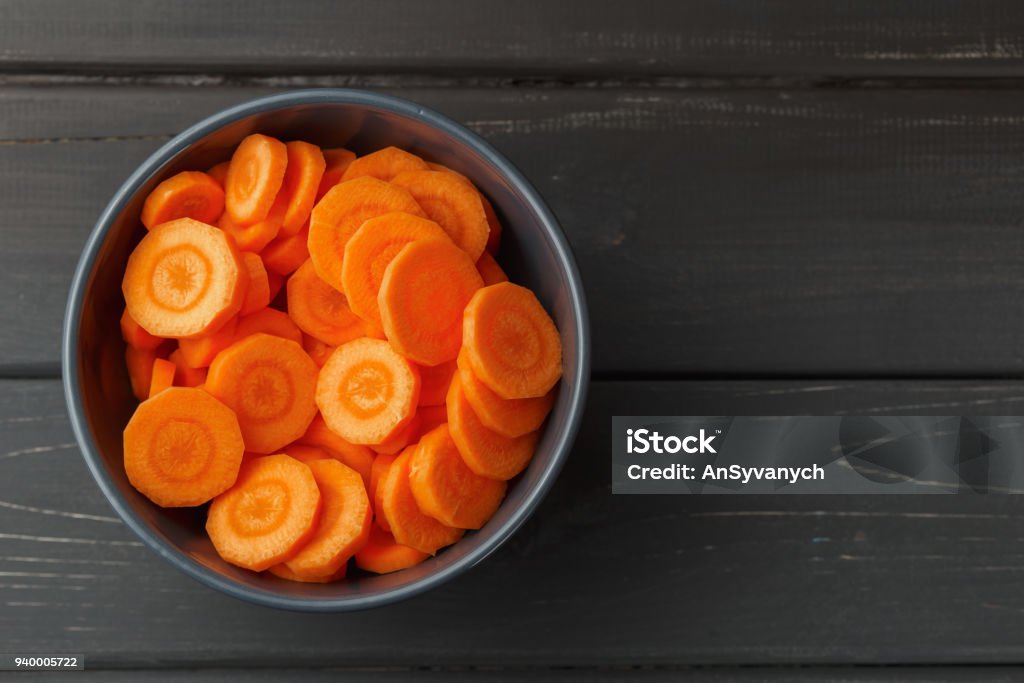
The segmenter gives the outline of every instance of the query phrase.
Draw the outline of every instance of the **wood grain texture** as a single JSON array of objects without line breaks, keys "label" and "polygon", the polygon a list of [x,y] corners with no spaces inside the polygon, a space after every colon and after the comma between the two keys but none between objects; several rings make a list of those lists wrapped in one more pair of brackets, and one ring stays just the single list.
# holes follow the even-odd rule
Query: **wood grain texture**
[{"label": "wood grain texture", "polygon": [[988,0],[966,3],[953,0],[902,0],[898,2],[821,3],[816,0],[671,1],[632,3],[524,0],[513,3],[448,0],[426,3],[408,0],[362,3],[302,0],[286,3],[240,0],[169,2],[128,0],[88,3],[60,0],[4,0],[0,7],[0,67],[8,70],[254,72],[437,72],[482,74],[551,75],[560,77],[759,74],[816,76],[941,75],[1019,75],[1024,72],[1024,22],[1013,0]]},{"label": "wood grain texture", "polygon": [[[1018,94],[1012,91],[770,90],[723,91],[528,89],[397,90],[466,124],[507,154],[536,185],[558,215],[576,253],[590,301],[596,373],[695,376],[1017,376],[1024,370],[1024,317],[1017,315],[1023,287],[1024,129]],[[14,294],[0,299],[0,373],[27,365],[55,369],[66,289],[81,247],[102,207],[128,173],[167,138],[204,115],[271,90],[242,88],[55,88],[11,87],[0,90],[0,235],[0,290]]]},{"label": "wood grain texture", "polygon": [[581,435],[559,482],[531,520],[500,551],[469,573],[426,595],[387,608],[347,615],[308,615],[271,611],[232,600],[199,585],[165,565],[112,516],[72,443],[58,381],[0,381],[0,514],[0,640],[9,651],[83,652],[92,668],[226,666],[456,667],[643,666],[718,664],[1015,663],[1023,658],[1024,596],[1021,592],[1024,510],[1017,496],[724,496],[611,496],[607,464],[611,415],[626,405],[638,414],[777,414],[865,412],[956,414],[1012,414],[1024,399],[1024,385],[1016,382],[598,382],[593,385]]}]

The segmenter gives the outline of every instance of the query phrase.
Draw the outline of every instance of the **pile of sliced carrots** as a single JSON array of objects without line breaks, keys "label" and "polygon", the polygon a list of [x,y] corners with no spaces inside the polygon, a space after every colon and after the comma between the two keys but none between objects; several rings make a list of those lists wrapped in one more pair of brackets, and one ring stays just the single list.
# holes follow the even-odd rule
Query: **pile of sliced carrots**
[{"label": "pile of sliced carrots", "polygon": [[500,506],[509,482],[529,465],[561,375],[561,343],[553,321],[530,290],[511,283],[495,259],[502,228],[489,202],[464,175],[392,146],[358,158],[353,152],[255,134],[243,139],[230,159],[205,171],[184,171],[160,183],[146,199],[140,220],[148,231],[130,256],[122,283],[126,306],[120,321],[132,391],[141,402],[124,432],[124,466],[134,488],[164,508],[209,504],[206,529],[217,552],[228,563],[295,581],[326,582],[343,578],[352,559],[361,570],[384,574],[413,566],[486,523]]}]

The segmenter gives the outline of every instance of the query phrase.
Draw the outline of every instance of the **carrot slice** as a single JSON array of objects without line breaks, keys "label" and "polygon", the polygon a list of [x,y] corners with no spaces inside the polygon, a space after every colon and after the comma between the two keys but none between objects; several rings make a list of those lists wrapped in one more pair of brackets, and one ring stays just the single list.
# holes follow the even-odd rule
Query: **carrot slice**
[{"label": "carrot slice", "polygon": [[[373,461],[369,485],[367,491],[370,501],[375,503],[377,490],[382,477],[386,474],[387,470],[397,457],[397,454],[388,454],[382,453],[375,456]],[[373,508],[377,509],[376,503]]]},{"label": "carrot slice", "polygon": [[335,460],[312,461],[308,465],[321,492],[322,507],[319,521],[312,537],[285,565],[299,577],[315,577],[335,574],[360,549],[367,544],[372,518],[372,511],[363,481],[357,472]]},{"label": "carrot slice", "polygon": [[132,318],[126,308],[123,313],[120,320],[120,328],[122,333],[122,337],[127,344],[137,349],[147,350],[156,349],[165,339],[150,334]]},{"label": "carrot slice", "polygon": [[237,337],[238,318],[233,318],[215,332],[201,337],[179,340],[179,346],[178,353],[188,367],[195,369],[207,368],[218,354],[236,341]]},{"label": "carrot slice", "polygon": [[317,190],[326,166],[324,157],[319,147],[302,141],[286,142],[287,158],[287,165],[277,201],[283,202],[286,206],[281,231],[282,235],[293,235],[301,229],[308,219],[313,206]]},{"label": "carrot slice", "polygon": [[372,338],[386,341],[387,337],[382,327],[372,322],[366,322],[366,336]]},{"label": "carrot slice", "polygon": [[270,284],[266,269],[262,260],[259,255],[251,252],[243,252],[242,257],[249,275],[248,282],[248,289],[241,309],[239,313],[242,317],[248,315],[268,306],[270,302]]},{"label": "carrot slice", "polygon": [[307,576],[297,574],[288,568],[285,563],[280,563],[270,567],[267,571],[273,575],[286,580],[298,582],[311,583],[328,583],[345,578],[347,571],[347,564],[344,564],[338,571],[331,575],[325,576]]},{"label": "carrot slice", "polygon": [[515,399],[544,396],[558,381],[562,372],[561,342],[557,328],[532,291],[523,287],[507,282],[489,286],[478,291],[465,309],[463,333],[467,364],[479,379],[502,398]]},{"label": "carrot slice", "polygon": [[406,244],[416,241],[450,241],[446,233],[434,222],[408,213],[392,212],[365,221],[346,243],[341,275],[342,287],[353,311],[362,318],[379,326],[381,322],[378,300],[378,296],[385,269]]},{"label": "carrot slice", "polygon": [[359,338],[339,346],[320,371],[316,392],[316,402],[328,427],[347,441],[358,444],[379,444],[403,425],[414,413],[420,389],[419,370],[392,349],[387,342],[366,338]]},{"label": "carrot slice", "polygon": [[244,225],[237,223],[226,211],[219,219],[217,226],[230,236],[240,251],[245,252],[261,252],[278,237],[281,230],[284,215],[285,205],[280,203],[275,203],[266,217],[262,220],[252,224]]},{"label": "carrot slice", "polygon": [[421,511],[439,521],[446,526],[467,529],[479,529],[494,515],[503,500],[507,486],[506,482],[481,476],[469,469],[452,439],[447,425],[441,425],[421,439],[410,460],[409,484],[415,499]]},{"label": "carrot slice", "polygon": [[321,497],[315,478],[308,466],[282,453],[245,460],[234,486],[215,498],[209,508],[206,529],[217,552],[227,562],[256,571],[261,571],[291,558],[315,531],[321,507]]},{"label": "carrot slice", "polygon": [[429,555],[409,547],[398,544],[390,534],[373,526],[370,531],[368,543],[355,556],[356,565],[363,570],[379,574],[389,573],[412,567],[427,559]]},{"label": "carrot slice", "polygon": [[396,541],[425,553],[433,555],[440,549],[456,542],[463,536],[463,530],[444,525],[421,511],[412,492],[410,481],[411,460],[418,447],[413,446],[406,449],[388,469],[386,476],[380,484],[381,510]]},{"label": "carrot slice", "polygon": [[457,368],[456,361],[449,361],[435,366],[420,366],[421,384],[421,389],[419,401],[419,406],[434,406],[444,404],[450,384]]},{"label": "carrot slice", "polygon": [[206,173],[194,171],[185,171],[163,181],[146,197],[141,214],[141,221],[146,228],[150,230],[160,224],[181,218],[189,218],[206,223],[214,223],[224,211],[225,195],[221,185]]},{"label": "carrot slice", "polygon": [[476,262],[476,266],[481,275],[485,286],[496,284],[509,281],[508,277],[497,262],[489,252],[485,250]]},{"label": "carrot slice", "polygon": [[502,398],[476,377],[469,365],[466,352],[462,350],[458,358],[458,372],[462,390],[473,411],[483,425],[503,436],[515,438],[539,429],[553,406],[556,392],[554,388],[541,397],[518,399],[508,399]]},{"label": "carrot slice", "polygon": [[279,237],[265,247],[261,253],[263,260],[268,271],[284,276],[291,274],[303,264],[310,256],[308,245],[309,237],[309,226],[304,226],[299,232],[293,235]]},{"label": "carrot slice", "polygon": [[148,398],[151,383],[154,364],[164,351],[162,346],[155,349],[141,349],[127,345],[125,353],[125,360],[128,371],[133,394],[138,400],[142,401]]},{"label": "carrot slice", "polygon": [[353,152],[344,148],[323,149],[322,152],[325,162],[325,169],[320,182],[315,199],[317,202],[332,188],[340,182],[343,175],[356,156]]},{"label": "carrot slice", "polygon": [[528,466],[533,456],[540,432],[534,431],[515,438],[509,438],[487,428],[478,418],[467,399],[461,385],[461,373],[457,373],[450,388],[447,401],[447,411],[450,433],[467,466],[478,475],[505,481],[516,476]]},{"label": "carrot slice", "polygon": [[366,327],[362,319],[351,310],[346,295],[330,286],[319,277],[311,260],[307,260],[288,280],[287,287],[288,314],[298,327],[304,332],[329,345],[336,346],[364,335]]},{"label": "carrot slice", "polygon": [[317,460],[324,460],[331,459],[331,456],[323,449],[316,447],[293,443],[284,448],[283,452],[287,455],[308,465]]},{"label": "carrot slice", "polygon": [[225,182],[225,208],[234,224],[241,226],[253,225],[266,219],[282,185],[288,161],[288,153],[285,144],[274,138],[258,134],[248,135],[238,146],[232,157]]},{"label": "carrot slice", "polygon": [[427,166],[429,170],[434,171],[449,173],[471,186],[475,187],[467,176],[447,166],[438,163],[427,161]]},{"label": "carrot slice", "polygon": [[217,355],[210,367],[205,389],[237,413],[247,450],[263,453],[272,453],[302,436],[317,413],[314,399],[318,368],[297,342],[266,334],[258,333],[235,343]]},{"label": "carrot slice", "polygon": [[307,334],[303,334],[302,346],[318,366],[322,368],[336,347],[326,344],[318,339]]},{"label": "carrot slice", "polygon": [[480,198],[483,205],[489,228],[489,232],[485,250],[492,254],[496,254],[500,246],[501,237],[503,232],[502,224],[498,218],[493,206],[491,202],[481,193]]},{"label": "carrot slice", "polygon": [[382,323],[389,342],[401,354],[423,365],[437,365],[456,358],[462,340],[463,312],[476,291],[483,286],[480,274],[467,254],[453,244],[437,241],[417,241],[406,245],[386,268],[379,295]]},{"label": "carrot slice", "polygon": [[130,316],[150,334],[163,337],[180,337],[200,336],[215,331],[240,310],[245,296],[247,274],[239,252],[223,232],[213,227],[191,219],[185,218],[162,224],[149,231],[129,257],[122,284],[122,289]]},{"label": "carrot slice", "polygon": [[195,506],[207,502],[233,485],[238,474],[244,448],[240,429],[234,413],[221,402],[200,389],[171,387],[139,405],[124,431],[124,468],[131,484],[154,503],[163,507]]},{"label": "carrot slice", "polygon": [[362,177],[354,180],[342,182],[333,188],[317,203],[312,212],[309,227],[308,250],[319,276],[334,288],[343,291],[343,284],[341,279],[345,244],[365,220],[388,213],[398,211],[424,217],[423,211],[408,192],[383,181],[370,177]]},{"label": "carrot slice", "polygon": [[268,279],[270,291],[270,300],[273,304],[278,295],[283,289],[285,282],[285,276],[268,269]]},{"label": "carrot slice", "polygon": [[368,487],[369,486],[372,464],[374,460],[374,452],[366,446],[350,443],[334,432],[328,427],[322,416],[318,414],[314,419],[305,433],[299,440],[300,444],[316,446],[326,450],[331,456],[360,473]]},{"label": "carrot slice", "polygon": [[212,178],[223,188],[226,183],[227,173],[230,166],[230,160],[221,162],[207,169],[206,174]]},{"label": "carrot slice", "polygon": [[447,411],[447,407],[444,404],[435,406],[420,406],[417,411],[420,421],[419,433],[413,439],[417,441],[433,429],[442,424],[448,422]]},{"label": "carrot slice", "polygon": [[392,183],[407,190],[430,219],[438,223],[458,246],[468,253],[474,263],[483,252],[489,236],[489,226],[480,195],[471,185],[451,173],[426,170],[403,173],[394,178]]},{"label": "carrot slice", "polygon": [[[378,458],[382,456],[389,458],[389,460],[380,462],[377,482],[374,488],[371,500],[375,515],[376,527],[390,534],[391,530],[387,520],[383,513],[382,490],[381,484],[386,478],[391,466],[398,456],[390,454],[379,454]],[[374,463],[377,464],[376,458]]]},{"label": "carrot slice", "polygon": [[372,445],[371,447],[376,453],[383,454],[397,454],[416,439],[413,438],[420,432],[420,420],[418,413],[414,413],[403,425],[394,431],[383,441],[379,444]]},{"label": "carrot slice", "polygon": [[404,172],[410,171],[427,170],[428,166],[421,158],[404,150],[391,146],[358,158],[351,162],[342,177],[343,182],[362,177],[369,176],[384,181],[389,181]]},{"label": "carrot slice", "polygon": [[177,370],[175,376],[175,381],[176,385],[186,387],[197,387],[205,383],[207,374],[206,368],[194,368],[190,367],[179,348],[170,354],[169,360],[175,364]]},{"label": "carrot slice", "polygon": [[302,332],[285,312],[271,308],[264,308],[250,315],[239,318],[232,341],[237,342],[255,334],[263,333],[287,339],[301,345],[302,341]]},{"label": "carrot slice", "polygon": [[172,386],[175,378],[176,366],[172,361],[160,358],[156,358],[154,362],[151,374],[151,380],[148,395],[149,398],[153,398],[162,391]]}]

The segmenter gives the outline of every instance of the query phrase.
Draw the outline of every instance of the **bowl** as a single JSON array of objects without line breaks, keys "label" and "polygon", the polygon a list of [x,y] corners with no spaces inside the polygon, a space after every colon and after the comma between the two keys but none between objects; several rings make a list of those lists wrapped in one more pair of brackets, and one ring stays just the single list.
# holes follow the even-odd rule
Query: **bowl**
[{"label": "bowl", "polygon": [[[527,519],[554,482],[572,444],[582,414],[589,373],[589,330],[583,287],[569,247],[553,215],[526,179],[494,148],[466,128],[415,103],[375,93],[339,88],[285,93],[240,104],[209,117],[184,131],[151,155],[120,187],[101,215],[84,248],[70,289],[62,345],[63,381],[71,422],[84,458],[99,487],[126,524],[163,559],[200,582],[234,597],[267,606],[304,611],[345,611],[389,604],[433,588],[469,569],[498,548]],[[381,576],[350,572],[351,579],[331,584],[300,584],[238,568],[221,560],[204,532],[205,509],[160,509],[131,487],[123,470],[122,432],[136,405],[124,367],[119,318],[124,306],[120,286],[128,254],[144,233],[138,218],[144,198],[162,179],[184,170],[204,169],[226,159],[243,137],[256,132],[333,147],[345,146],[360,154],[393,144],[467,175],[491,199],[504,227],[499,259],[512,280],[532,288],[555,320],[562,337],[564,364],[559,392],[530,467],[513,482],[500,509],[484,527],[416,567]]]}]

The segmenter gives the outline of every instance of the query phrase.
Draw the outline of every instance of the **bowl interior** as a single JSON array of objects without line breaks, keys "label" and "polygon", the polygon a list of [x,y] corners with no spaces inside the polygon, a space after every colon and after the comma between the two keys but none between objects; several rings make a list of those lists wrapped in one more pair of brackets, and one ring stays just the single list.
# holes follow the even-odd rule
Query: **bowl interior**
[{"label": "bowl interior", "polygon": [[[584,316],[571,257],[563,251],[530,196],[484,148],[461,137],[461,131],[436,124],[429,113],[396,110],[395,104],[332,101],[268,106],[262,111],[249,111],[217,128],[218,122],[186,131],[177,152],[173,142],[149,162],[154,168],[142,167],[132,187],[112,207],[105,235],[95,249],[95,259],[81,286],[77,351],[80,408],[84,433],[95,443],[95,451],[86,450],[95,474],[119,511],[150,535],[151,544],[165,557],[198,578],[238,596],[270,604],[301,608],[307,604],[359,607],[403,596],[451,575],[493,550],[493,536],[508,534],[522,519],[521,510],[556,472],[574,431],[586,373]],[[398,146],[467,175],[491,199],[504,227],[499,259],[512,280],[532,288],[553,317],[561,332],[564,354],[564,379],[532,464],[510,487],[506,501],[486,527],[417,567],[385,576],[354,575],[353,579],[333,584],[300,584],[236,568],[220,560],[204,532],[205,510],[164,510],[153,505],[129,485],[122,466],[122,431],[137,403],[130,392],[118,322],[124,304],[120,286],[128,254],[144,233],[138,219],[143,199],[160,180],[183,170],[201,170],[228,158],[240,140],[255,131],[287,139],[303,139],[325,147],[343,146],[361,154],[388,145]]]}]

